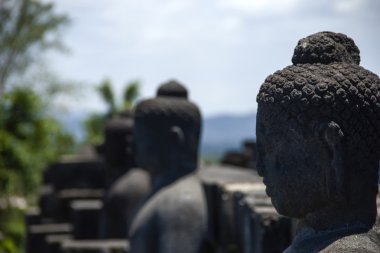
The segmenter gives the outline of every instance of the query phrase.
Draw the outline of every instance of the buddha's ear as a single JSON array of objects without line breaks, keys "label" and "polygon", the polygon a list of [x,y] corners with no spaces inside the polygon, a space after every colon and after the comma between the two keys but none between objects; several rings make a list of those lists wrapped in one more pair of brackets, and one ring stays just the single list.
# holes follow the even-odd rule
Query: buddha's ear
[{"label": "buddha's ear", "polygon": [[180,163],[179,159],[183,159],[182,158],[181,156],[184,143],[184,135],[183,131],[180,127],[176,126],[172,126],[169,131],[169,140],[168,147],[170,154],[170,158],[171,168],[175,170],[179,169],[178,167]]},{"label": "buddha's ear", "polygon": [[183,131],[180,127],[176,126],[172,126],[169,131],[170,145],[176,148],[179,148],[183,145],[184,141],[184,135]]},{"label": "buddha's ear", "polygon": [[332,121],[328,121],[320,124],[319,127],[319,133],[322,140],[328,148],[330,166],[326,169],[326,190],[328,197],[337,200],[344,200],[346,193],[346,176],[344,162],[344,146],[343,144],[344,134],[339,125]]}]

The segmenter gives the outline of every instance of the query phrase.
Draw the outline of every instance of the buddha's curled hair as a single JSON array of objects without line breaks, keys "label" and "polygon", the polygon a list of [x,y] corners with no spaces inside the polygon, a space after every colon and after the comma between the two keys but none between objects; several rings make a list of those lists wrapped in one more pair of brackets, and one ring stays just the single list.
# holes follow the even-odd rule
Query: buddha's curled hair
[{"label": "buddha's curled hair", "polygon": [[175,81],[170,81],[160,86],[157,92],[157,98],[149,99],[143,101],[138,104],[135,110],[135,119],[141,122],[145,122],[149,124],[153,124],[158,127],[169,128],[175,125],[180,127],[186,131],[195,131],[198,138],[199,137],[201,125],[201,114],[198,108],[194,103],[190,102],[187,98],[188,93],[185,87]]},{"label": "buddha's curled hair", "polygon": [[[331,41],[327,39],[317,40],[321,37],[321,33],[317,33],[299,41],[292,61],[298,64],[289,66],[267,77],[259,92],[257,99],[257,103],[270,106],[273,116],[279,114],[286,115],[288,120],[294,120],[300,124],[304,124],[316,120],[325,119],[332,120],[339,124],[345,135],[346,146],[353,155],[366,153],[366,159],[379,160],[380,154],[380,80],[378,76],[358,65],[360,60],[359,51],[353,41],[344,35],[328,33],[328,38],[347,38],[339,45],[335,45],[336,51],[327,50],[332,54],[326,54],[326,42],[329,46]],[[314,52],[307,57],[301,55],[298,49],[304,40],[315,41],[314,45],[318,45],[318,51],[311,47],[309,52]],[[328,59],[323,55],[328,55],[329,60],[325,63],[320,59]],[[341,49],[346,42],[346,50]]]}]

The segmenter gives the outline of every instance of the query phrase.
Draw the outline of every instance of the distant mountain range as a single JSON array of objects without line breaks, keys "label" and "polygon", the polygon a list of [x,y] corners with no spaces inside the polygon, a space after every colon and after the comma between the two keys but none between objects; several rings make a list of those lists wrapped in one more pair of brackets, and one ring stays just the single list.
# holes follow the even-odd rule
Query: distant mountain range
[{"label": "distant mountain range", "polygon": [[201,151],[203,156],[216,156],[218,157],[228,150],[235,149],[239,149],[243,141],[247,139],[256,139],[256,113],[254,112],[243,115],[221,115],[213,117],[205,118],[203,125],[203,130],[201,146]]},{"label": "distant mountain range", "polygon": [[[248,139],[255,139],[256,113],[252,112],[244,115],[231,115],[227,114],[210,117],[204,119],[203,124],[201,146],[201,152],[203,156],[220,157],[225,151],[233,149],[239,149],[243,140]],[[70,113],[60,114],[58,117],[68,130],[71,133],[79,140],[84,140],[84,131],[82,127],[82,123],[88,114],[80,112],[72,112]]]}]

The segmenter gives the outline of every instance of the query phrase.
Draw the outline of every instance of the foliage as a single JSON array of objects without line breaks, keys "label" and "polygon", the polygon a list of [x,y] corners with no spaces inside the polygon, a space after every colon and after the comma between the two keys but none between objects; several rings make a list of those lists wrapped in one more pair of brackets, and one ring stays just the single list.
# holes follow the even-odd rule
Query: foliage
[{"label": "foliage", "polygon": [[101,114],[97,113],[92,113],[84,122],[84,127],[86,135],[86,142],[89,143],[97,145],[97,144],[101,144],[103,141],[103,132],[105,120],[105,116]]},{"label": "foliage", "polygon": [[0,253],[16,253],[16,247],[12,239],[8,237],[4,238],[0,238]]},{"label": "foliage", "polygon": [[[69,134],[65,132],[61,124],[47,113],[46,105],[41,97],[31,89],[25,88],[13,88],[13,90],[5,93],[0,101],[0,199],[5,200],[17,196],[23,196],[30,200],[36,196],[38,187],[40,184],[42,171],[48,164],[57,159],[60,155],[72,152],[74,145],[74,140]],[[13,208],[0,209],[0,229],[6,237],[0,243],[0,249],[6,252],[14,252],[22,247],[25,235],[24,226],[24,216],[21,209]],[[16,250],[13,245],[17,246]]]},{"label": "foliage", "polygon": [[91,114],[84,122],[84,127],[86,134],[86,138],[85,142],[97,145],[103,143],[103,131],[105,124],[106,120],[111,118],[120,113],[124,110],[131,109],[139,96],[140,82],[136,80],[130,82],[125,86],[123,94],[123,100],[121,104],[117,106],[115,93],[110,80],[105,78],[96,89],[103,100],[107,106],[107,110],[105,114],[95,113]]},{"label": "foliage", "polygon": [[[74,140],[69,134],[65,132],[61,124],[48,113],[48,108],[54,96],[72,88],[59,80],[43,67],[39,66],[45,50],[50,49],[62,49],[59,39],[60,31],[68,22],[67,16],[55,13],[54,4],[47,1],[25,0],[0,0],[0,200],[11,199],[18,195],[20,199],[33,199],[36,195],[43,168],[63,154],[72,151]],[[23,243],[25,234],[23,209],[8,207],[4,209],[0,207],[0,253],[6,252],[11,253],[20,251]],[[35,81],[29,73],[37,68],[39,72],[43,71],[43,77]]]},{"label": "foliage", "polygon": [[97,90],[99,94],[108,107],[108,111],[107,115],[110,116],[110,117],[115,115],[116,111],[116,105],[114,92],[112,88],[111,81],[108,79],[106,79],[101,82],[101,83],[97,88]]},{"label": "foliage", "polygon": [[123,98],[124,108],[128,109],[132,108],[134,104],[139,96],[139,87],[140,83],[136,80],[134,81],[132,81],[128,84],[127,85],[125,89]]},{"label": "foliage", "polygon": [[64,15],[59,15],[54,12],[54,5],[43,1],[23,0],[1,0],[0,3],[0,91],[0,98],[13,79],[23,74],[41,54],[40,52],[49,48],[62,46],[59,42],[59,30],[68,22],[68,18]]},{"label": "foliage", "polygon": [[7,253],[14,253],[23,246],[24,242],[25,228],[24,223],[24,219],[25,215],[24,211],[18,208],[10,207],[4,209],[0,209],[0,217],[2,218],[0,221],[0,226],[7,236],[0,238],[0,253],[6,252]]},{"label": "foliage", "polygon": [[72,151],[74,140],[63,128],[59,122],[47,114],[44,104],[41,99],[33,90],[25,88],[16,88],[10,92],[5,93],[0,103],[0,195],[8,195],[13,194],[25,196],[35,193],[40,181],[40,176],[43,168],[49,163],[57,159],[59,155]]}]

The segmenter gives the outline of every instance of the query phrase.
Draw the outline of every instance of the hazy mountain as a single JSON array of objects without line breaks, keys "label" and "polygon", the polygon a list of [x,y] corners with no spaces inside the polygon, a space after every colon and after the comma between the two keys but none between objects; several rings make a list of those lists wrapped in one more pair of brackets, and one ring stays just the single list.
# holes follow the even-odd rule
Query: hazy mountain
[{"label": "hazy mountain", "polygon": [[246,139],[255,139],[256,119],[256,113],[251,113],[243,115],[223,115],[207,118],[205,118],[203,125],[203,133],[201,145],[202,153],[204,155],[220,155],[229,149],[236,149],[240,148],[242,141]]},{"label": "hazy mountain", "polygon": [[55,113],[54,116],[65,126],[66,130],[73,134],[75,138],[79,141],[85,140],[84,139],[85,135],[84,130],[84,128],[82,127],[84,120],[88,117],[89,113],[78,111],[76,112],[65,112]]},{"label": "hazy mountain", "polygon": [[[255,139],[256,112],[243,115],[222,115],[205,118],[203,122],[201,149],[202,155],[211,156],[219,156],[227,150],[230,149],[236,149],[240,148],[242,141],[246,139]],[[63,113],[56,115],[61,122],[65,125],[66,129],[70,132],[79,140],[83,140],[84,136],[82,125],[83,120],[89,115],[83,112],[72,112],[70,113]]]}]

